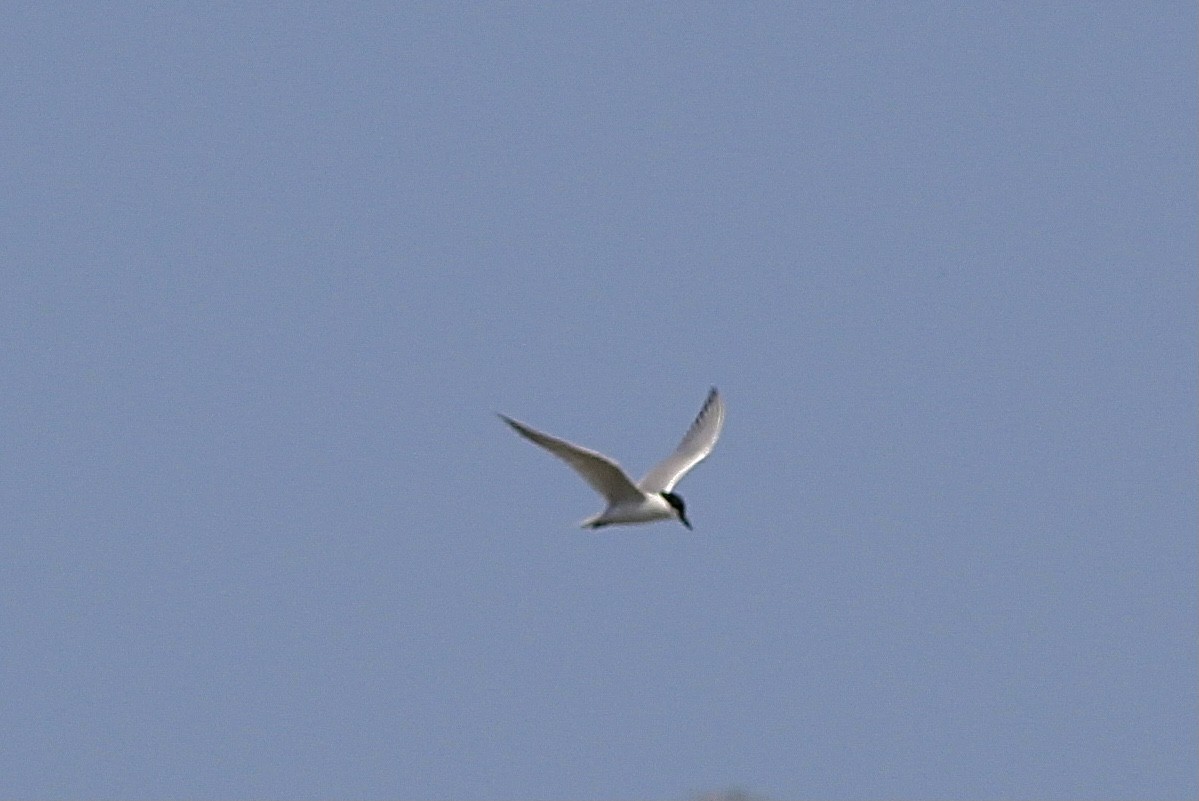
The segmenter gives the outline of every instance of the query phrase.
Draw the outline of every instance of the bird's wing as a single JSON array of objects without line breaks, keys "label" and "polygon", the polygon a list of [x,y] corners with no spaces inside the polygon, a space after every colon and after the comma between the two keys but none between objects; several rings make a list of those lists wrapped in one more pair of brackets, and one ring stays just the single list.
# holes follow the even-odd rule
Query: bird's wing
[{"label": "bird's wing", "polygon": [[674,452],[651,470],[637,485],[646,493],[669,492],[685,475],[711,452],[720,434],[724,419],[724,404],[714,386],[710,391],[700,412]]},{"label": "bird's wing", "polygon": [[603,455],[541,432],[501,414],[499,416],[521,435],[562,459],[576,471],[593,489],[606,498],[610,504],[626,501],[637,501],[644,497],[616,462]]}]

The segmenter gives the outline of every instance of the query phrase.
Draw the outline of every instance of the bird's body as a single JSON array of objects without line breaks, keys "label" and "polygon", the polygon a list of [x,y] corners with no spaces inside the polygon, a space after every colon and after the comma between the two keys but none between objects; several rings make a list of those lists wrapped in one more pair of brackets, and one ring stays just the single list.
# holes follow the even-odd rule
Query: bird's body
[{"label": "bird's body", "polygon": [[601,513],[588,518],[580,523],[580,527],[593,529],[615,524],[633,524],[673,519],[679,516],[677,510],[658,493],[644,495],[641,499],[610,505]]},{"label": "bird's body", "polygon": [[604,455],[541,432],[504,415],[499,416],[521,435],[567,462],[589,485],[606,499],[608,505],[601,513],[588,518],[581,523],[583,527],[595,529],[608,525],[646,523],[660,520],[677,519],[690,529],[682,498],[671,490],[680,479],[711,452],[723,426],[724,406],[718,393],[714,387],[710,392],[700,413],[675,451],[635,484],[615,461]]}]

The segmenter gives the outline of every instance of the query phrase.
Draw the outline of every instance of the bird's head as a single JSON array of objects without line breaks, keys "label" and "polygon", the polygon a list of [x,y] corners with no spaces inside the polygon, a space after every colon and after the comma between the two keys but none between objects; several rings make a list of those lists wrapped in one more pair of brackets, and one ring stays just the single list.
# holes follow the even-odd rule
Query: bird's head
[{"label": "bird's head", "polygon": [[684,499],[679,495],[672,492],[662,492],[661,495],[674,510],[682,523],[690,530],[692,527],[686,516]]}]

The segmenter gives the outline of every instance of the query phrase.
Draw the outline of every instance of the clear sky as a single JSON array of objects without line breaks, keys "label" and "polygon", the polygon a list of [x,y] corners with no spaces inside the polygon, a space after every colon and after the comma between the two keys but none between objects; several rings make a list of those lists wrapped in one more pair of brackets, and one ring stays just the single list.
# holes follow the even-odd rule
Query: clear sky
[{"label": "clear sky", "polygon": [[[740,790],[769,799],[1179,799],[1199,794],[1197,403],[1196,7],[1194,3],[1004,3],[708,3],[5,4],[0,12],[0,269],[0,429],[0,796],[34,798],[669,799]],[[674,523],[583,533],[575,524],[603,504],[569,469],[508,430],[497,411],[614,455],[637,476],[676,444],[713,384],[729,405],[724,435],[713,456],[680,485],[695,532]]]}]

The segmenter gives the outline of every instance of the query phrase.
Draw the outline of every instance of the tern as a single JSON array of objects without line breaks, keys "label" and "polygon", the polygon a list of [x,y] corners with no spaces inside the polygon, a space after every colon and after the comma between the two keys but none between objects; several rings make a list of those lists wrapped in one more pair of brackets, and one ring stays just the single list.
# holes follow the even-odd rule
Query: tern
[{"label": "tern", "polygon": [[608,504],[604,511],[582,521],[580,527],[594,529],[613,524],[636,524],[676,518],[689,529],[693,528],[687,518],[683,498],[671,490],[693,468],[710,454],[720,434],[724,418],[724,404],[715,387],[710,391],[698,415],[674,452],[652,469],[638,483],[634,483],[619,465],[609,457],[539,431],[504,415],[498,415],[519,434],[565,461],[597,492],[604,497]]}]

